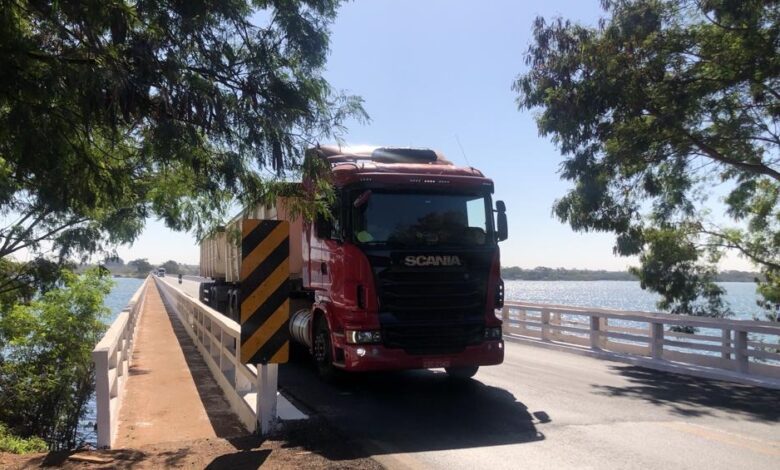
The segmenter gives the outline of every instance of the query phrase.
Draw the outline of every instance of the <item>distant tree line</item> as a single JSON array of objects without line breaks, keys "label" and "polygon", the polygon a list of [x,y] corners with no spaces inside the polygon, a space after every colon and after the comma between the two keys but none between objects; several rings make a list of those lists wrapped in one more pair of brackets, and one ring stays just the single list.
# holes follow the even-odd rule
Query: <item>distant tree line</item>
[{"label": "distant tree line", "polygon": [[[603,280],[622,281],[639,281],[638,277],[627,271],[617,271],[595,270],[536,267],[532,269],[517,267],[504,267],[502,271],[502,277],[506,280],[564,281],[599,281]],[[717,274],[715,280],[719,282],[754,282],[762,276],[758,273],[733,270],[727,270]]]},{"label": "distant tree line", "polygon": [[[135,259],[125,263],[123,259],[118,257],[110,257],[99,263],[103,268],[107,269],[110,274],[120,277],[131,277],[144,278],[159,267],[165,268],[167,274],[198,275],[199,271],[198,265],[190,265],[177,262],[173,260],[168,260],[161,264],[153,264],[146,258]],[[95,265],[89,264],[84,264],[79,267],[77,271],[82,272]]]}]

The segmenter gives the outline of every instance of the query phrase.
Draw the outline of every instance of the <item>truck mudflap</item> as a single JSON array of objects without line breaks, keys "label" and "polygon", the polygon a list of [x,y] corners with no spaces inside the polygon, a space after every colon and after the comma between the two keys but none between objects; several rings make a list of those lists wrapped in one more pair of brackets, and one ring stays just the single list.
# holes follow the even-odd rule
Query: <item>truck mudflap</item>
[{"label": "truck mudflap", "polygon": [[504,353],[504,340],[494,340],[467,347],[461,352],[452,354],[434,355],[412,355],[401,349],[393,348],[388,348],[380,344],[366,344],[362,345],[350,344],[343,344],[344,358],[343,364],[336,365],[348,371],[370,371],[438,368],[496,365],[503,363]]}]

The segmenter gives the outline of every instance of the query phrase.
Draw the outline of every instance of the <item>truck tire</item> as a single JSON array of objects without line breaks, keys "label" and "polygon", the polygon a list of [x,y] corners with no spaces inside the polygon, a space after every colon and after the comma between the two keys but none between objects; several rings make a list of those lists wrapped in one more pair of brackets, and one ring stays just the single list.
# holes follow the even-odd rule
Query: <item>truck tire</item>
[{"label": "truck tire", "polygon": [[338,372],[333,364],[332,349],[332,345],[330,333],[325,316],[320,316],[316,322],[313,341],[313,354],[319,377],[326,381],[331,381],[335,379]]},{"label": "truck tire", "polygon": [[465,367],[451,367],[445,368],[446,373],[448,374],[449,378],[457,380],[466,380],[472,378],[477,372],[480,366],[467,366]]}]

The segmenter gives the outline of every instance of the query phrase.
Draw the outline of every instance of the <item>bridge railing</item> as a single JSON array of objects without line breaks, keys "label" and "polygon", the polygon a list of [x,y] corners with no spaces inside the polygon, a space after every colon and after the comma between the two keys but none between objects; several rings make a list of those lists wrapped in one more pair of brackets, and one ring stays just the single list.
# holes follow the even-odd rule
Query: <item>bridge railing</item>
[{"label": "bridge railing", "polygon": [[115,439],[118,426],[118,415],[123,395],[124,386],[128,377],[128,371],[131,364],[139,318],[143,308],[145,293],[150,281],[148,276],[139,289],[135,292],[127,306],[121,311],[92,352],[92,357],[95,367],[96,402],[97,422],[97,445],[101,448],[111,447]]},{"label": "bridge railing", "polygon": [[609,355],[640,359],[646,365],[672,364],[695,367],[724,377],[780,379],[780,324],[772,322],[707,318],[654,312],[628,311],[520,302],[506,302],[502,312],[505,333],[520,338],[553,345],[569,346]]},{"label": "bridge railing", "polygon": [[192,297],[187,293],[170,285],[162,279],[154,278],[162,296],[174,312],[195,344],[220,387],[234,412],[250,432],[255,432],[257,424],[256,412],[258,387],[257,372],[254,366],[242,364],[239,357],[240,329],[238,324]]}]

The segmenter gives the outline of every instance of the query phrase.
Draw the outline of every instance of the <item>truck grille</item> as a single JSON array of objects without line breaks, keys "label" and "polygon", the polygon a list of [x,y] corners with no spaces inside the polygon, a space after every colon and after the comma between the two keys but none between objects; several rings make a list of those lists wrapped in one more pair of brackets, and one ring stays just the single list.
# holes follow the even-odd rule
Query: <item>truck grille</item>
[{"label": "truck grille", "polygon": [[455,320],[465,321],[483,318],[485,296],[484,281],[475,279],[468,273],[460,270],[456,272],[410,272],[386,270],[378,276],[380,303],[380,311],[392,313],[396,321],[406,323],[451,323]]},{"label": "truck grille", "polygon": [[429,354],[452,354],[462,352],[466,346],[480,343],[484,336],[484,325],[474,325],[434,326],[422,326],[418,325],[385,327],[383,331],[384,345],[389,348],[401,348],[407,353],[416,355]]},{"label": "truck grille", "polygon": [[453,268],[422,270],[395,267],[377,271],[376,276],[380,305],[380,322],[382,326],[385,347],[403,349],[410,354],[448,354],[462,352],[468,345],[481,343],[484,335],[484,309],[486,279],[463,268]]}]

